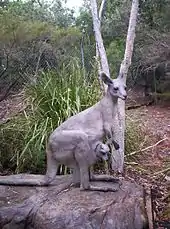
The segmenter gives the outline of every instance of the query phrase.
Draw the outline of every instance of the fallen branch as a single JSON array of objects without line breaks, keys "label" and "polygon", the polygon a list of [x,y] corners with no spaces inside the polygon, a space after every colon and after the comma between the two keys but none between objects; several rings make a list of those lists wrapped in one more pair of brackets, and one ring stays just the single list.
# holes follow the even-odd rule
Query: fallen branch
[{"label": "fallen branch", "polygon": [[126,165],[138,165],[138,163],[134,162],[125,162]]},{"label": "fallen branch", "polygon": [[170,167],[167,168],[162,170],[154,173],[153,176],[158,175],[162,173],[166,173],[166,172],[170,171]]},{"label": "fallen branch", "polygon": [[168,139],[167,137],[159,141],[153,145],[147,147],[143,149],[136,151],[133,152],[126,155],[127,156],[131,156],[137,154],[135,153],[143,152],[149,149],[153,148],[162,142]]},{"label": "fallen branch", "polygon": [[126,110],[136,109],[141,107],[144,106],[149,106],[153,104],[154,102],[154,100],[150,101],[145,103],[139,104],[128,106],[127,105]]}]

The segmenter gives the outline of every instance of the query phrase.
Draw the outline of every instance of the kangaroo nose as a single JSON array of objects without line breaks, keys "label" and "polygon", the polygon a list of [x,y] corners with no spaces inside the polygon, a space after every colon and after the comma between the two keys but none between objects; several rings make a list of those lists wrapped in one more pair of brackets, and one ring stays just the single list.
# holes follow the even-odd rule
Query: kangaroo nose
[{"label": "kangaroo nose", "polygon": [[124,95],[125,100],[127,97],[127,95]]}]

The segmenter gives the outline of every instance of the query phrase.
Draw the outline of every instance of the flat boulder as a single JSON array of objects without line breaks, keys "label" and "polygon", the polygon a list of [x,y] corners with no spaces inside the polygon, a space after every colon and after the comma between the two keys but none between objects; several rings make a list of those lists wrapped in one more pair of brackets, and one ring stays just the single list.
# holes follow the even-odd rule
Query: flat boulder
[{"label": "flat boulder", "polygon": [[[82,191],[77,186],[77,188],[70,186],[70,176],[57,176],[53,184],[48,187],[8,186],[0,185],[0,229],[70,229],[137,229],[148,228],[147,216],[145,208],[144,193],[143,187],[128,181],[123,181],[122,185],[117,192]],[[93,184],[100,186],[110,186],[118,185],[110,182],[90,182]],[[37,175],[22,175],[22,179],[42,179],[43,176]],[[12,175],[14,179],[21,179],[21,175]]]}]

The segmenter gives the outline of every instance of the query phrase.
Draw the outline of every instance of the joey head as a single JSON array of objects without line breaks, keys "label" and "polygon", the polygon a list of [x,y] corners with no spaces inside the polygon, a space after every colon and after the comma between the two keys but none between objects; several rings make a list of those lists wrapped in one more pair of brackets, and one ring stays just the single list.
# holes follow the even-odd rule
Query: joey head
[{"label": "joey head", "polygon": [[108,156],[110,152],[110,150],[108,146],[109,145],[104,144],[100,142],[100,144],[99,142],[96,146],[95,153],[96,151],[96,159],[101,159],[105,161],[109,160],[108,159]]}]

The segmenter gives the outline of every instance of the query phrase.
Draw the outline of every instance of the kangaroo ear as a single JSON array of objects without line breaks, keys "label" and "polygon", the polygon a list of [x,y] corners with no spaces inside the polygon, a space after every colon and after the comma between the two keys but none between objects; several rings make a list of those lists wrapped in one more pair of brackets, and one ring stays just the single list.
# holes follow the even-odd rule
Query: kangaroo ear
[{"label": "kangaroo ear", "polygon": [[103,71],[102,73],[101,71],[100,76],[102,80],[106,85],[113,84],[113,82]]}]

